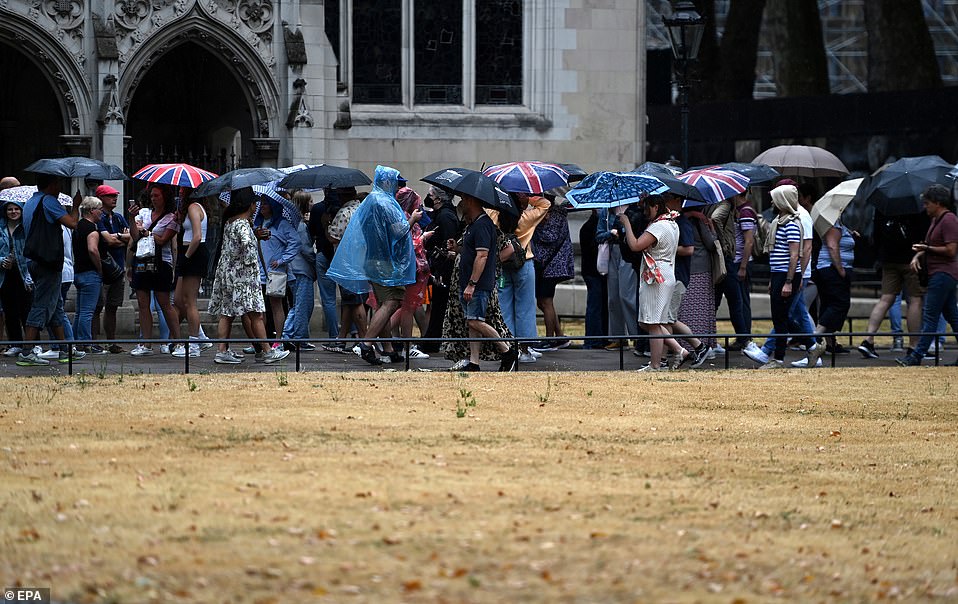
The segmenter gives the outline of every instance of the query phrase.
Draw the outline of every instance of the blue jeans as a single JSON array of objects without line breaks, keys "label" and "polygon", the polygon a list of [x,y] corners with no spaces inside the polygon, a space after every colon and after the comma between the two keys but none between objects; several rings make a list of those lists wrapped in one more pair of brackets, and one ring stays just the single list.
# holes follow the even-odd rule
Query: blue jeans
[{"label": "blue jeans", "polygon": [[485,321],[489,300],[492,292],[483,290],[474,290],[471,300],[467,301],[462,297],[462,292],[460,292],[460,300],[463,307],[466,320],[474,320]]},{"label": "blue jeans", "polygon": [[313,281],[306,275],[296,275],[296,279],[290,285],[294,293],[294,304],[289,312],[283,327],[282,335],[283,339],[306,339],[310,337],[309,326],[314,306],[314,298]]},{"label": "blue jeans", "polygon": [[[815,330],[814,326],[805,304],[803,294],[806,283],[806,280],[802,279],[797,282],[801,284],[798,291],[792,293],[790,305],[788,311],[788,332],[794,333],[813,334]],[[775,349],[775,338],[769,337],[763,345],[762,349],[765,353],[770,355]],[[810,347],[815,341],[813,337],[800,338],[805,343],[806,347]],[[777,333],[777,329],[773,327],[770,333],[771,336]]]},{"label": "blue jeans", "polygon": [[499,302],[504,321],[514,337],[532,340],[537,339],[535,285],[535,270],[533,261],[526,261],[520,269],[515,271],[506,269],[502,271],[502,284],[499,288]]},{"label": "blue jeans", "polygon": [[[901,311],[902,293],[899,293],[888,312],[888,316],[890,324],[890,331],[898,334],[902,333],[902,316]],[[946,331],[947,327],[947,322],[943,315],[939,319],[937,331],[942,332]],[[939,345],[944,346],[947,339],[944,335],[939,338]]]},{"label": "blue jeans", "polygon": [[726,258],[726,278],[717,286],[715,294],[715,304],[717,309],[721,302],[723,294],[725,296],[730,318],[733,328],[737,334],[746,334],[751,333],[752,326],[750,296],[751,262],[747,262],[746,275],[744,282],[738,279],[739,264]]},{"label": "blue jeans", "polygon": [[945,272],[936,272],[930,276],[922,314],[922,335],[913,354],[915,358],[920,360],[928,351],[934,339],[933,333],[944,329],[939,326],[939,317],[943,315],[958,339],[958,299],[956,299],[956,287],[958,281]]},{"label": "blue jeans", "polygon": [[[586,284],[587,292],[585,316],[585,336],[606,336],[608,332],[608,310],[606,277],[591,275],[584,275],[583,278]],[[583,347],[587,349],[598,348],[605,344],[605,340],[586,340]]]},{"label": "blue jeans", "polygon": [[318,287],[326,325],[328,334],[330,338],[337,338],[339,331],[339,319],[337,311],[336,294],[336,283],[325,275],[331,262],[322,252],[316,254],[315,266],[317,278],[316,282]]},{"label": "blue jeans", "polygon": [[638,277],[632,265],[622,258],[619,244],[612,244],[610,249],[609,270],[607,277],[609,319],[608,324],[608,334],[613,337],[630,337],[640,334],[637,318]]},{"label": "blue jeans", "polygon": [[29,327],[33,327],[41,330],[47,327],[56,327],[62,325],[64,315],[61,291],[62,272],[48,269],[30,260],[28,267],[34,283],[32,304],[25,323]]},{"label": "blue jeans", "polygon": [[74,285],[77,291],[76,313],[74,319],[73,330],[75,338],[87,342],[83,345],[89,345],[89,341],[92,340],[92,320],[95,309],[100,296],[102,281],[100,274],[92,270],[74,274]]},{"label": "blue jeans", "polygon": [[[164,340],[169,340],[170,332],[165,316],[157,302],[153,292],[150,293],[151,305],[151,311],[156,312],[158,320],[157,323],[159,339]],[[170,301],[173,302],[173,292],[170,292]]]}]

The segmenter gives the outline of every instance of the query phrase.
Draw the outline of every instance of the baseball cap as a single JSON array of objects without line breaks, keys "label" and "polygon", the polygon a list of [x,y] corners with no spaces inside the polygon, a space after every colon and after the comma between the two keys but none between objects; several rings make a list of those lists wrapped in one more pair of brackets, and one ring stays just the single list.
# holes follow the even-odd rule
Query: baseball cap
[{"label": "baseball cap", "polygon": [[118,196],[120,192],[116,189],[106,184],[102,184],[97,187],[95,191],[95,196],[99,197],[108,196]]}]

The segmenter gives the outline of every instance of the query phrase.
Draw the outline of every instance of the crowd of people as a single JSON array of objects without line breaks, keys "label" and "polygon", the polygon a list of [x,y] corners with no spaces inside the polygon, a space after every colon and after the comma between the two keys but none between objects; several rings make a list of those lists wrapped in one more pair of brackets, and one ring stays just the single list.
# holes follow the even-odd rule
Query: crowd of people
[{"label": "crowd of people", "polygon": [[[560,194],[510,193],[519,215],[487,209],[480,199],[433,186],[422,199],[395,169],[378,165],[368,194],[351,187],[287,192],[289,206],[247,188],[232,191],[227,206],[213,208],[190,196],[191,190],[151,184],[125,214],[116,211],[118,190],[104,184],[67,206],[59,202],[61,178],[37,174],[37,193],[24,204],[9,201],[0,206],[0,300],[4,340],[14,343],[4,352],[22,366],[40,366],[96,354],[127,353],[116,342],[117,309],[125,303],[127,282],[135,295],[141,340],[128,354],[138,357],[155,355],[154,341],[189,341],[160,347],[162,353],[195,357],[213,346],[203,329],[198,298],[203,280],[213,276],[207,312],[217,325],[216,338],[229,340],[236,317],[254,344],[238,351],[220,342],[213,361],[238,365],[249,355],[263,364],[282,361],[296,345],[311,350],[309,327],[317,290],[329,341],[326,352],[355,354],[372,366],[444,354],[455,371],[480,371],[482,361],[496,361],[503,372],[570,345],[553,302],[557,285],[576,276],[567,206]],[[745,193],[711,206],[683,207],[682,198],[668,193],[646,196],[640,203],[591,211],[579,232],[582,277],[587,287],[584,348],[616,350],[624,346],[649,361],[640,372],[700,366],[723,350],[715,339],[691,335],[716,333],[716,312],[724,297],[736,338],[730,346],[766,369],[783,368],[789,348],[803,351],[792,367],[820,367],[822,353],[846,351],[829,334],[841,331],[850,308],[856,236],[839,220],[820,236],[808,212],[818,195],[812,184],[783,179],[770,189],[773,217],[765,221]],[[882,294],[869,319],[870,334],[906,300],[908,331],[926,334],[912,338],[898,364],[920,365],[945,321],[958,333],[958,224],[950,191],[934,184],[923,195],[927,214],[904,217],[875,216],[875,241],[882,268]],[[774,330],[765,343],[752,342],[752,259],[767,258],[770,272],[768,291]],[[71,286],[76,289],[76,310],[71,323],[62,304]],[[406,350],[392,347],[391,337],[413,340],[416,329],[424,339]],[[863,358],[878,358],[872,336],[857,346]],[[44,332],[61,343],[47,351],[33,344]],[[215,221],[221,230],[215,246],[209,245]],[[0,189],[20,184],[9,176],[0,181]],[[541,311],[546,339],[540,340],[537,313]],[[160,338],[154,340],[154,311]]]}]

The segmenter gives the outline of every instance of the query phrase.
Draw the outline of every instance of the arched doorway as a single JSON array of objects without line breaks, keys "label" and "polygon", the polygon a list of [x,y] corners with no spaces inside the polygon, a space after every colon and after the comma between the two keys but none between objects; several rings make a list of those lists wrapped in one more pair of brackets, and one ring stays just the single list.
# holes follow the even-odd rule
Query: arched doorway
[{"label": "arched doorway", "polygon": [[187,42],[174,48],[155,61],[136,88],[127,113],[126,134],[131,137],[126,165],[131,172],[148,163],[185,162],[219,173],[251,163],[255,118],[251,114],[248,97],[234,74],[223,61],[197,43]]},{"label": "arched doorway", "polygon": [[33,175],[23,172],[23,168],[39,158],[57,156],[60,150],[60,135],[64,134],[64,120],[56,93],[41,68],[24,53],[10,45],[0,43],[0,80],[3,84],[0,88],[0,177],[10,175],[15,176],[26,184],[32,184]]}]

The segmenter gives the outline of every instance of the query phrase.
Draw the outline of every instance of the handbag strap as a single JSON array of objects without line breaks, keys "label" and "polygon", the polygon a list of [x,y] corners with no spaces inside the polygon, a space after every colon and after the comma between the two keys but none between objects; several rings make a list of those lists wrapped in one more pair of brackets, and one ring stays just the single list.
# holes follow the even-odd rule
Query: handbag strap
[{"label": "handbag strap", "polygon": [[[268,276],[269,272],[270,272],[265,262],[265,261],[261,246],[261,241],[257,236],[257,248],[259,259],[264,270],[264,274]],[[255,230],[254,232],[254,238],[255,236]]]}]

